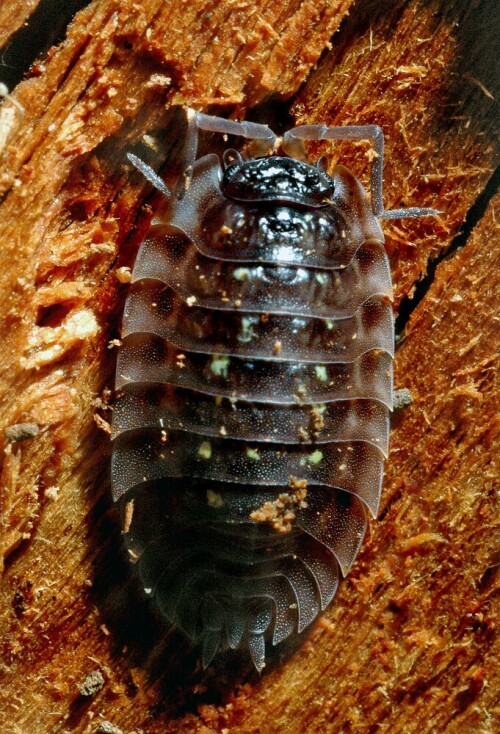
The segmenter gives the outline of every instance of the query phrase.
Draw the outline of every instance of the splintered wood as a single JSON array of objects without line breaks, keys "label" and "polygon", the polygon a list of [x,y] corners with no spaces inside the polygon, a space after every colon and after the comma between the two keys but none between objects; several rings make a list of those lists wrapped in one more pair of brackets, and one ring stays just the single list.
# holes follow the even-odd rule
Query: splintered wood
[{"label": "splintered wood", "polygon": [[[498,357],[498,200],[475,207],[474,229],[442,265],[409,319],[396,359],[396,387],[410,389],[413,402],[397,413],[380,512],[335,602],[297,650],[269,667],[260,679],[231,657],[202,673],[195,652],[180,633],[165,634],[163,624],[140,596],[124,555],[116,510],[111,506],[108,469],[110,401],[102,399],[113,380],[121,314],[134,257],[160,196],[143,205],[151,189],[127,163],[126,152],[142,146],[156,171],[167,156],[175,163],[184,117],[174,104],[241,119],[248,115],[281,130],[294,124],[380,124],[386,137],[385,206],[435,207],[443,213],[437,218],[388,222],[385,227],[396,287],[396,307],[408,301],[431,259],[448,250],[499,161],[493,138],[496,85],[491,57],[496,7],[494,0],[400,0],[318,0],[129,2],[101,0],[88,4],[69,24],[65,39],[34,66],[0,104],[0,240],[2,244],[0,390],[2,471],[0,475],[1,549],[5,566],[0,610],[1,668],[0,712],[5,731],[46,734],[111,732],[161,734],[255,733],[496,734],[494,711],[499,658],[494,615],[496,515],[494,509],[498,448],[496,364]],[[366,182],[372,151],[368,143],[311,144],[310,155],[326,154],[329,171],[339,159]],[[38,4],[35,0],[13,0],[0,8],[0,43],[11,37]],[[292,487],[282,508],[267,508],[284,518],[314,489]],[[321,416],[311,415],[310,432],[321,432]]]}]

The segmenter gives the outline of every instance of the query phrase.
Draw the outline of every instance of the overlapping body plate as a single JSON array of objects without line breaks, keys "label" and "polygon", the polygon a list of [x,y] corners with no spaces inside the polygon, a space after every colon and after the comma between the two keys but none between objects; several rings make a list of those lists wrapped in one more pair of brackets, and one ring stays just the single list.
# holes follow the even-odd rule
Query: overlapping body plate
[{"label": "overlapping body plate", "polygon": [[[205,665],[220,648],[248,648],[258,670],[265,665],[265,644],[275,644],[305,629],[332,600],[341,574],[346,575],[355,558],[366,529],[366,511],[377,515],[392,403],[393,328],[390,272],[380,228],[367,203],[362,187],[346,169],[339,167],[333,177],[333,197],[323,205],[279,200],[237,202],[225,195],[219,158],[208,156],[195,164],[192,182],[183,198],[175,200],[167,218],[157,218],[138,254],[124,316],[113,427],[113,493],[122,506],[126,542],[147,590],[169,620],[202,644]],[[268,165],[281,165],[275,156]]]}]

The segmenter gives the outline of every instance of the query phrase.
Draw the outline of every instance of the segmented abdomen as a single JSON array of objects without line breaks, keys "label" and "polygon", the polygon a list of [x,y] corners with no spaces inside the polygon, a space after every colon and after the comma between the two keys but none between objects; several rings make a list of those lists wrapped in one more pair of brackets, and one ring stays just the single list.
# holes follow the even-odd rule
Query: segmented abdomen
[{"label": "segmented abdomen", "polygon": [[[169,621],[203,644],[203,658],[206,665],[220,647],[248,647],[258,670],[264,666],[266,639],[275,644],[306,628],[334,597],[340,574],[346,574],[354,560],[366,529],[365,507],[376,515],[388,442],[388,412],[391,406],[393,333],[390,273],[382,237],[372,237],[373,221],[363,230],[363,217],[368,217],[359,186],[345,169],[336,174],[351,199],[334,201],[328,212],[274,204],[249,207],[218,199],[217,216],[209,217],[191,201],[191,215],[197,217],[196,230],[182,224],[186,206],[170,220],[175,226],[156,223],[140,250],[125,311],[117,375],[117,398],[114,415],[113,493],[123,506],[125,538],[145,586]],[[259,232],[249,226],[259,220]]]}]

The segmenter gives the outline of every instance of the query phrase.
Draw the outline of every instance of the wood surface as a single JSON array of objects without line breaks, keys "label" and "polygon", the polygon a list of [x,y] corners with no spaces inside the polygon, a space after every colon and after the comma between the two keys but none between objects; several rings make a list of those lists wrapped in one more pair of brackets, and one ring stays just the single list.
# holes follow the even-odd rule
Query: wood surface
[{"label": "wood surface", "polygon": [[[224,0],[218,1],[94,0],[75,15],[60,43],[34,61],[12,93],[24,115],[7,98],[0,109],[0,293],[1,547],[4,571],[0,603],[0,717],[3,731],[15,734],[299,733],[494,734],[498,731],[498,588],[497,581],[498,387],[495,381],[498,349],[499,253],[496,126],[498,118],[498,10],[494,0],[357,0]],[[177,632],[166,633],[157,614],[143,600],[125,556],[109,488],[109,403],[127,276],[158,196],[126,162],[126,151],[144,152],[157,169],[167,157],[175,163],[183,128],[182,105],[218,114],[265,121],[281,130],[296,124],[380,124],[386,135],[385,207],[431,206],[443,211],[441,217],[384,224],[394,274],[399,335],[395,387],[410,389],[414,403],[395,414],[380,515],[333,604],[296,649],[287,651],[259,677],[235,659],[223,659],[203,673],[198,655]],[[54,3],[14,0],[0,9],[0,40],[6,43],[37,7],[50,26]],[[325,153],[331,166],[339,159],[367,181],[370,145],[311,146],[311,155]]]}]

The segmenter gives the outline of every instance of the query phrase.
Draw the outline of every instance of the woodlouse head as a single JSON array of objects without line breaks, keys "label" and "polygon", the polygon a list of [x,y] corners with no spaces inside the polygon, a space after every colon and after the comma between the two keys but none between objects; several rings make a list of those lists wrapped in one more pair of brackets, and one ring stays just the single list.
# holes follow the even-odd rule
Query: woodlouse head
[{"label": "woodlouse head", "polygon": [[232,163],[225,168],[221,185],[224,193],[228,198],[242,202],[275,202],[292,203],[314,208],[327,206],[333,195],[333,180],[319,167],[281,156],[270,157],[241,160]]}]

